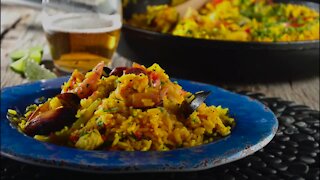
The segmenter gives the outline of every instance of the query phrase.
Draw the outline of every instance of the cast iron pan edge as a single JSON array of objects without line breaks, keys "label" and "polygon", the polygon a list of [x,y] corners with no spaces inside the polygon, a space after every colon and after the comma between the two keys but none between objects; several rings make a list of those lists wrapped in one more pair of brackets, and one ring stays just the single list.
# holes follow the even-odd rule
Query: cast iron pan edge
[{"label": "cast iron pan edge", "polygon": [[[199,39],[181,37],[158,33],[133,27],[125,24],[122,29],[122,35],[118,51],[122,55],[127,58],[148,66],[156,62],[160,64],[172,77],[186,78],[205,82],[213,80],[230,81],[260,81],[279,81],[298,78],[307,78],[319,75],[319,40],[313,41],[285,42],[268,43],[254,42],[245,42],[223,41]],[[140,12],[149,4],[163,3],[164,0],[155,1],[153,0],[140,0],[136,5],[132,4],[123,10],[125,18],[130,17],[132,13]],[[319,4],[314,2],[288,1],[297,4],[304,4],[319,11]]]}]

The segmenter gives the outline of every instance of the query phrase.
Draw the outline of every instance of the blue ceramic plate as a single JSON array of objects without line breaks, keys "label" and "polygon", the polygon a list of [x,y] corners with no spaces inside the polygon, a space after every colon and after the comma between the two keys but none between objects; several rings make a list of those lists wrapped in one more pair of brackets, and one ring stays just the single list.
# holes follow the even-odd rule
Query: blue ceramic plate
[{"label": "blue ceramic plate", "polygon": [[66,77],[45,81],[43,81],[12,87],[1,89],[1,154],[10,158],[33,164],[86,171],[110,173],[111,172],[150,172],[173,171],[189,171],[202,170],[224,164],[247,156],[262,148],[272,139],[276,132],[278,125],[275,115],[265,106],[257,101],[244,96],[233,93],[211,85],[184,80],[176,80],[186,91],[195,92],[202,90],[208,90],[213,91],[206,101],[207,105],[221,105],[229,108],[231,115],[236,119],[236,125],[231,134],[224,138],[209,144],[188,148],[183,148],[165,152],[151,151],[147,152],[103,151],[88,151],[65,147],[55,145],[38,141],[19,132],[11,126],[6,116],[7,108],[17,108],[23,112],[26,106],[34,102],[35,99],[43,96],[48,97],[52,97],[60,92],[60,88],[63,82],[67,81]]}]

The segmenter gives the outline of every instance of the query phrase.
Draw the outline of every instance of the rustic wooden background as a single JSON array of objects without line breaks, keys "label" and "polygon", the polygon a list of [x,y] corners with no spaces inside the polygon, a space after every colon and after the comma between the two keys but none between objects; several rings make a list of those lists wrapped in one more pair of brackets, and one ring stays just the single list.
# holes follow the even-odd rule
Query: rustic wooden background
[{"label": "rustic wooden background", "polygon": [[[18,74],[14,73],[9,67],[10,60],[8,56],[9,53],[17,49],[26,47],[37,44],[44,45],[45,49],[44,54],[46,59],[50,59],[49,53],[45,38],[42,30],[39,11],[28,8],[5,5],[1,5],[1,88],[26,83],[27,81]],[[271,83],[257,83],[229,84],[227,83],[219,85],[225,88],[235,88],[241,90],[246,90],[263,93],[271,97],[279,97],[283,99],[306,105],[314,109],[319,110],[319,76],[303,80],[289,80],[285,82]],[[127,65],[131,62],[117,55],[115,55],[113,66]]]}]

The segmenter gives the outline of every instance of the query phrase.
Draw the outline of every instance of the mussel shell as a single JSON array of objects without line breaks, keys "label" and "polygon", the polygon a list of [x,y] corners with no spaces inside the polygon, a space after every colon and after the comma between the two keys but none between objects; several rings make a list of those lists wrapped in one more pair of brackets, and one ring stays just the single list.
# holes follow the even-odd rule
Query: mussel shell
[{"label": "mussel shell", "polygon": [[132,67],[133,68],[128,68],[125,72],[125,74],[133,74],[138,75],[142,73],[142,74],[146,74],[146,71],[145,70],[140,68]]},{"label": "mussel shell", "polygon": [[66,126],[68,126],[72,124],[76,119],[75,114],[76,116],[77,110],[78,109],[67,107],[62,107],[61,105],[61,107],[41,113],[34,118],[30,120],[24,130],[25,133],[30,136],[39,135],[48,135],[52,132],[60,130]]},{"label": "mussel shell", "polygon": [[[78,109],[80,103],[80,99],[76,94],[72,93],[62,93],[64,94],[59,94],[56,96],[60,101],[63,106],[64,107],[68,107],[76,109]],[[46,101],[42,106],[40,106],[29,116],[28,121],[32,120],[34,118],[40,114],[44,112],[49,111],[49,105],[50,101]]]},{"label": "mussel shell", "polygon": [[182,114],[183,114],[185,118],[188,118],[192,113],[198,109],[198,108],[206,99],[211,93],[211,91],[199,91],[194,94],[195,98],[189,103],[187,101],[183,101],[183,102],[180,106],[180,110]]},{"label": "mussel shell", "polygon": [[62,93],[64,94],[60,94],[56,96],[60,101],[63,106],[63,107],[67,107],[74,108],[78,109],[79,103],[80,105],[80,100],[81,100],[76,94],[72,93]]},{"label": "mussel shell", "polygon": [[123,75],[125,70],[127,70],[127,67],[117,67],[115,68],[111,71],[109,75],[114,75],[119,77]]},{"label": "mussel shell", "polygon": [[47,135],[55,131],[61,130],[64,126],[68,126],[72,124],[76,120],[75,116],[79,107],[80,102],[80,98],[76,94],[70,93],[65,93],[55,96],[60,100],[61,106],[55,109],[49,109],[49,105],[50,101],[48,101],[37,109],[29,118],[26,126],[23,131],[29,136],[40,135]]},{"label": "mussel shell", "polygon": [[113,70],[108,67],[104,67],[103,70],[102,76],[108,77],[112,71]]},{"label": "mussel shell", "polygon": [[119,77],[123,75],[124,74],[134,74],[138,75],[142,73],[145,74],[146,74],[146,71],[143,69],[135,67],[127,68],[129,67],[117,67],[115,68],[111,71],[109,75],[114,75]]}]

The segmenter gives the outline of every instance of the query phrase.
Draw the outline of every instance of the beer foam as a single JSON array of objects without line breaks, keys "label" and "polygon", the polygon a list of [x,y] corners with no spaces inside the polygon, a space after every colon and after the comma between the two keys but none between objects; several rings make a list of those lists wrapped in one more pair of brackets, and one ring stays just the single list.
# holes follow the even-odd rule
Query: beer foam
[{"label": "beer foam", "polygon": [[66,14],[50,16],[43,16],[42,21],[43,26],[44,30],[48,32],[52,31],[56,31],[74,33],[102,33],[114,31],[121,28],[122,24],[121,16],[119,14],[111,15],[96,14],[74,13],[69,13],[71,14]]}]

